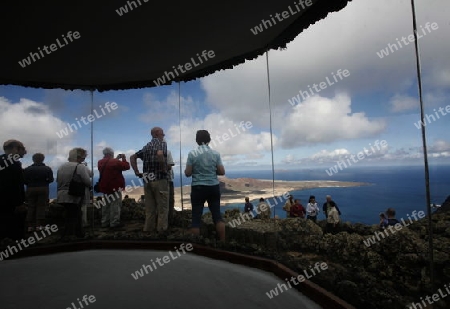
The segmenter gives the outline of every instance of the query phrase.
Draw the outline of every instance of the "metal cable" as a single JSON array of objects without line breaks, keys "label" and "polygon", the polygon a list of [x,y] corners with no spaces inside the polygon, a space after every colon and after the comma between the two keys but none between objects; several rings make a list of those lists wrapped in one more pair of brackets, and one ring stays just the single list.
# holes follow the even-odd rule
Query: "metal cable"
[{"label": "metal cable", "polygon": [[[271,143],[271,154],[272,176],[272,195],[274,200],[273,215],[274,221],[274,225],[275,239],[278,239],[278,237],[277,220],[275,219],[276,213],[276,206],[277,204],[275,194],[275,181],[274,162],[273,139],[272,120],[271,97],[270,77],[269,64],[268,49],[266,52],[266,62],[267,78],[268,94],[269,116],[270,141]],[[278,241],[276,241],[277,250],[277,254],[279,252],[278,249]],[[279,258],[277,255],[276,259],[277,263]]]},{"label": "metal cable", "polygon": [[[93,175],[93,163],[94,159],[93,155],[93,147],[94,149],[93,142],[93,135],[94,129],[93,125],[94,121],[91,121],[90,125],[91,135],[91,167],[92,175]],[[92,233],[94,233],[95,213],[94,207],[92,207],[92,222],[91,227]],[[90,92],[91,100],[91,115],[95,114],[94,113],[93,109],[93,91],[91,88]],[[94,177],[92,176],[91,179],[91,188],[93,188],[94,184]],[[94,200],[93,191],[89,193],[92,198],[92,202],[94,202]]]},{"label": "metal cable", "polygon": [[424,111],[423,103],[422,86],[421,74],[420,55],[418,43],[417,30],[416,16],[415,9],[415,4],[414,0],[411,0],[412,14],[414,40],[416,64],[418,84],[418,89],[420,104],[420,111],[422,124],[421,129],[422,140],[423,146],[423,150],[425,173],[426,200],[427,206],[428,223],[429,237],[429,248],[430,270],[430,277],[431,289],[435,290],[434,289],[434,268],[433,245],[433,240],[431,203],[430,191],[429,172],[427,152],[426,133]]},{"label": "metal cable", "polygon": [[[181,92],[181,87],[180,82],[178,82],[179,110],[179,158],[180,186],[181,204],[182,208],[182,212],[181,213],[183,217],[184,211],[183,193],[183,189],[182,164],[181,141]],[[184,225],[184,219],[183,222],[183,231],[185,230]]]}]

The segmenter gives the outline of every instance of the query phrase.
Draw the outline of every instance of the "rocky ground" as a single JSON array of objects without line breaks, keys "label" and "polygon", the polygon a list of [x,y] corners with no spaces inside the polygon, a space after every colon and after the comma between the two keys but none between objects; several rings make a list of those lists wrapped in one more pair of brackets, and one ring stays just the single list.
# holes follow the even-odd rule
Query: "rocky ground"
[{"label": "rocky ground", "polygon": [[[129,240],[187,240],[216,248],[274,259],[300,273],[308,269],[317,262],[327,262],[328,269],[309,279],[358,308],[371,309],[386,308],[393,309],[408,308],[413,303],[418,303],[428,295],[433,296],[440,287],[445,294],[445,284],[450,287],[450,196],[441,209],[432,215],[433,231],[435,282],[434,286],[430,285],[427,217],[413,223],[376,241],[368,246],[364,242],[378,230],[376,226],[369,226],[358,224],[343,223],[336,234],[324,234],[325,222],[320,220],[317,224],[309,220],[295,219],[272,219],[265,221],[256,219],[243,221],[238,210],[226,211],[224,216],[227,223],[227,241],[223,243],[217,241],[210,214],[205,214],[203,218],[202,237],[190,238],[186,231],[191,219],[190,209],[176,213],[173,225],[167,235],[149,234],[143,233],[144,211],[143,205],[131,199],[124,201],[122,216],[125,227],[121,230],[99,229],[99,210],[94,208],[89,209],[89,218],[95,225],[86,229],[86,239]],[[49,222],[63,226],[62,209],[58,204],[52,204],[48,216]],[[66,241],[77,241],[77,239],[60,239],[59,233],[41,240],[38,245]],[[450,297],[441,299],[433,304],[434,308],[450,308]],[[3,241],[0,245],[3,249],[9,244]],[[432,308],[428,303],[426,308]],[[240,223],[234,220],[239,219]]]}]

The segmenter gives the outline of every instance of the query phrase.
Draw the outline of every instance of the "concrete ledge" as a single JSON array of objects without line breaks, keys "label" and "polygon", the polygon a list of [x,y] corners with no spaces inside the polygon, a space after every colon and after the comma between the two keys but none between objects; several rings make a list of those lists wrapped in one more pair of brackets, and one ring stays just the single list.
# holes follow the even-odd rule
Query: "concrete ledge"
[{"label": "concrete ledge", "polygon": [[[116,250],[125,249],[156,250],[170,250],[179,245],[189,241],[92,241],[86,241],[63,244],[43,246],[30,248],[23,250],[7,259],[13,259],[66,252],[70,252],[84,250],[101,249],[105,250],[112,249]],[[224,260],[229,262],[259,269],[272,273],[283,281],[287,278],[297,277],[299,274],[273,260],[269,259],[216,249],[192,243],[195,249],[193,253],[199,255],[219,260]],[[300,284],[292,286],[294,288],[324,308],[329,309],[356,309],[356,308],[329,292],[309,280],[306,280]]]}]

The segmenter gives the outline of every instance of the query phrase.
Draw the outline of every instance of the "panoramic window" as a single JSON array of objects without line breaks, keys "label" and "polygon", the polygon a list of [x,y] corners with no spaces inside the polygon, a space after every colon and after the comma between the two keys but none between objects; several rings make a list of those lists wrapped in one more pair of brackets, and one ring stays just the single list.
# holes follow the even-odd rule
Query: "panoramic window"
[{"label": "panoramic window", "polygon": [[[448,281],[447,249],[448,239],[448,218],[439,212],[448,208],[450,187],[450,108],[449,7],[447,1],[416,1],[416,34],[414,34],[411,4],[407,1],[353,1],[344,8],[309,26],[284,48],[269,51],[255,59],[192,81],[159,85],[177,78],[177,64],[154,81],[156,87],[126,90],[92,91],[31,88],[7,85],[0,85],[0,135],[4,148],[0,172],[15,161],[20,161],[24,170],[26,214],[24,229],[27,237],[39,236],[44,244],[63,243],[93,239],[152,240],[167,241],[184,239],[217,248],[274,258],[299,271],[305,276],[357,307],[378,308],[376,300],[392,292],[395,305],[428,304],[414,292],[424,285],[433,294]],[[366,289],[380,291],[385,281],[394,282],[390,275],[406,284],[397,291],[373,292],[365,299],[356,287],[360,284]],[[206,50],[195,55],[182,67],[186,70],[214,58],[216,51]],[[78,182],[84,183],[81,194],[68,196],[69,184],[77,174],[75,168],[80,169]],[[255,35],[269,28],[268,16],[266,21],[249,30]],[[288,27],[293,20],[286,17],[269,27]],[[431,241],[427,214],[430,210],[435,224]],[[411,272],[401,273],[401,261],[411,262]],[[206,203],[202,213],[191,210],[205,201],[211,201],[210,210]],[[271,299],[284,291],[280,288],[265,293]],[[391,250],[401,256],[391,260],[382,250]],[[434,268],[430,286],[423,276],[430,276],[430,268]],[[36,181],[45,172],[39,166],[48,167],[43,181]],[[16,244],[4,242],[0,250]],[[119,16],[132,13],[120,8]],[[154,181],[166,180],[159,188]],[[391,302],[378,302],[390,308]],[[296,13],[303,10],[299,2]],[[354,265],[344,269],[337,265]],[[359,295],[357,301],[348,295]]]}]

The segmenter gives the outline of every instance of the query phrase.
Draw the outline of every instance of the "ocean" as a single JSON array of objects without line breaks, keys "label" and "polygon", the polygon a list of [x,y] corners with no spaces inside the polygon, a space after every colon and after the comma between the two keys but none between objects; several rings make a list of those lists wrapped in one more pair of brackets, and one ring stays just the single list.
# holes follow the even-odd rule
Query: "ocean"
[{"label": "ocean", "polygon": [[[370,185],[357,187],[337,187],[310,189],[290,192],[295,198],[301,199],[302,205],[306,206],[309,196],[314,194],[321,210],[325,199],[325,195],[330,194],[342,212],[341,221],[349,221],[353,223],[375,224],[379,223],[379,213],[391,207],[397,211],[397,218],[407,218],[414,210],[427,212],[424,170],[424,166],[391,166],[355,167],[357,166],[341,170],[330,177],[323,168],[280,170],[275,170],[275,180],[295,181],[310,180],[327,180],[364,182]],[[450,193],[450,166],[429,166],[431,203],[442,204]],[[238,171],[227,171],[227,178],[241,178],[272,179],[272,170],[240,170]],[[273,198],[269,202],[276,207],[272,208],[280,218],[285,218],[285,213],[282,209],[283,203],[276,204]],[[177,188],[182,183],[189,186],[191,179],[184,177],[180,178],[176,169],[174,184]],[[237,208],[244,210],[244,200],[241,204],[222,205],[223,212],[227,209]],[[138,183],[134,175],[126,175],[126,184]],[[56,198],[56,184],[52,183],[50,187],[50,198]],[[250,196],[251,202],[256,206],[261,196]],[[318,219],[324,219],[322,212]],[[204,213],[209,211],[206,207]]]}]

